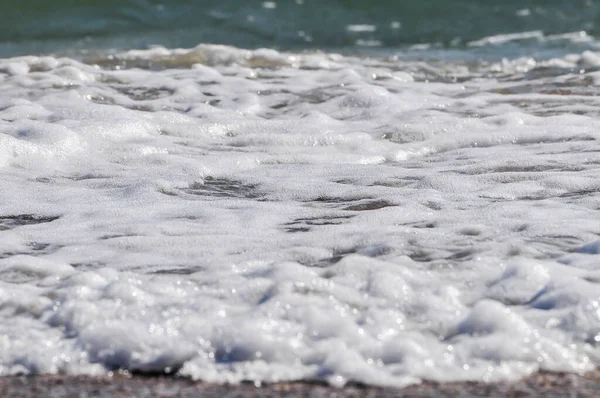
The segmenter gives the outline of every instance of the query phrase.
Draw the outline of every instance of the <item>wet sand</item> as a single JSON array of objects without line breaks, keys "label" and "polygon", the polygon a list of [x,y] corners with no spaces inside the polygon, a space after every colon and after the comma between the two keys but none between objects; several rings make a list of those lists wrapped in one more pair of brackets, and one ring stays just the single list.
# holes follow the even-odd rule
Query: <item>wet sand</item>
[{"label": "wet sand", "polygon": [[237,385],[214,385],[180,378],[165,376],[150,377],[146,376],[128,376],[120,375],[111,377],[57,376],[7,377],[0,378],[0,397],[22,398],[45,397],[116,397],[216,397],[308,397],[312,398],[325,397],[480,397],[600,397],[600,369],[584,375],[578,375],[559,373],[539,373],[518,382],[489,384],[472,382],[452,383],[437,383],[427,382],[402,389],[382,388],[357,385],[352,385],[337,389],[324,384],[309,382],[282,383],[265,385],[258,387],[250,383]]}]

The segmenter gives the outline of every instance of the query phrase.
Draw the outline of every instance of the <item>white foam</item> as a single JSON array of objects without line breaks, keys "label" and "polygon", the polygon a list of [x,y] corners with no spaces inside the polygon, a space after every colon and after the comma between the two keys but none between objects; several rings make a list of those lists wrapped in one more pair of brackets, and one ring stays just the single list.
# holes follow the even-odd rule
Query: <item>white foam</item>
[{"label": "white foam", "polygon": [[[65,58],[29,57],[0,60],[0,204],[0,375],[39,373],[100,374],[119,367],[142,372],[172,372],[212,382],[269,381],[320,379],[339,386],[349,381],[400,386],[426,379],[442,381],[514,379],[538,370],[584,372],[600,363],[600,317],[598,287],[599,134],[596,72],[582,73],[570,67],[596,65],[594,52],[550,60],[523,58],[496,64],[449,63],[441,65],[391,59],[362,59],[323,53],[303,54],[202,45],[192,49],[130,51],[86,64]],[[533,34],[487,40],[495,43],[539,37]]]},{"label": "white foam", "polygon": [[354,24],[352,25],[347,25],[346,28],[347,31],[352,32],[360,33],[367,32],[374,32],[378,29],[375,25],[363,24]]}]

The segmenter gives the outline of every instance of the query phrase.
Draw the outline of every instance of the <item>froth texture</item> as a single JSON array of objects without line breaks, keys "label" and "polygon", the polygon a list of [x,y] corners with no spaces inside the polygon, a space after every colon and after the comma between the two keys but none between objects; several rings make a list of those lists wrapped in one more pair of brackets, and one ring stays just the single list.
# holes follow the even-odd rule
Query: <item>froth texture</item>
[{"label": "froth texture", "polygon": [[203,45],[194,49],[134,51],[84,63],[66,58],[28,57],[0,60],[0,365],[0,375],[52,373],[99,374],[118,369],[147,373],[177,373],[197,379],[220,382],[319,379],[339,386],[350,380],[369,384],[401,386],[422,380],[511,380],[538,370],[585,372],[600,363],[599,246],[600,166],[597,72],[577,68],[598,58],[591,53],[546,61],[519,59],[496,64],[456,62],[442,65],[396,59],[360,59],[330,54],[294,54]]}]

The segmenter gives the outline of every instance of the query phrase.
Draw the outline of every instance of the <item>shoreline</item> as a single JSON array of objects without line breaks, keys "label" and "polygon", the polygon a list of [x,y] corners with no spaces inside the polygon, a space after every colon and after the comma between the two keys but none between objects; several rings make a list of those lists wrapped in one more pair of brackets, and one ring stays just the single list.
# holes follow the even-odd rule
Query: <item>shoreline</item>
[{"label": "shoreline", "polygon": [[401,388],[385,388],[351,384],[341,388],[336,388],[320,382],[310,381],[287,382],[268,384],[257,387],[251,383],[224,385],[207,383],[171,376],[120,375],[95,377],[85,376],[44,375],[36,376],[14,376],[0,377],[0,397],[206,397],[372,397],[501,397],[565,397],[593,397],[600,396],[600,369],[582,375],[563,373],[537,373],[519,381],[494,383],[468,382],[439,383],[426,381],[421,384]]}]

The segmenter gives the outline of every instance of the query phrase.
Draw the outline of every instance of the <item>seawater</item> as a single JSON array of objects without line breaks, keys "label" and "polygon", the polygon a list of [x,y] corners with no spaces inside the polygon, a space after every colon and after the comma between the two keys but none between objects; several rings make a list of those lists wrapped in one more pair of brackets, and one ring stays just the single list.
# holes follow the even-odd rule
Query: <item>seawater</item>
[{"label": "seawater", "polygon": [[476,2],[469,0],[444,1],[440,0],[405,1],[367,0],[304,0],[274,1],[252,0],[241,2],[235,0],[171,1],[149,0],[61,0],[50,2],[23,0],[18,2],[3,2],[0,7],[0,56],[26,55],[33,53],[90,51],[107,48],[121,50],[159,45],[171,48],[191,48],[202,42],[232,45],[243,48],[275,48],[281,50],[328,49],[353,51],[377,48],[394,49],[419,45],[432,45],[460,49],[481,38],[503,34],[538,31],[551,35],[583,31],[595,37],[600,31],[597,22],[600,15],[600,6],[593,0],[556,1],[534,0],[517,0]]},{"label": "seawater", "polygon": [[511,380],[539,371],[586,372],[600,364],[600,122],[599,115],[600,55],[594,29],[595,2],[548,5],[544,2],[455,3],[305,2],[216,3],[98,2],[3,5],[0,74],[0,375],[57,373],[101,375],[114,371],[175,374],[212,382],[323,380],[337,386],[350,381],[382,386],[402,386],[420,381]]}]

